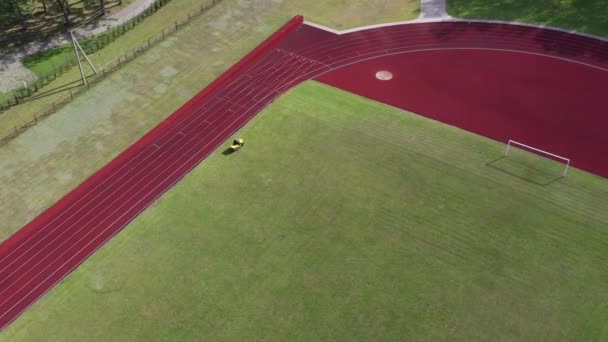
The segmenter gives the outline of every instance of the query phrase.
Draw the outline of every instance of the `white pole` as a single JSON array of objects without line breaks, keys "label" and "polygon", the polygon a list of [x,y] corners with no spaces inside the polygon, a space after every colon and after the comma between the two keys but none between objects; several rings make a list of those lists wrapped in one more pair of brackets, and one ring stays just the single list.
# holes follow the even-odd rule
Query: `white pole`
[{"label": "white pole", "polygon": [[504,157],[508,156],[509,151],[511,142],[511,140],[509,140],[507,144],[507,145],[504,156],[506,156]]},{"label": "white pole", "polygon": [[97,74],[97,70],[96,69],[84,51],[77,40],[75,40],[75,42],[80,49],[80,50],[82,54],[85,58],[93,70],[95,74]]},{"label": "white pole", "polygon": [[509,140],[505,152],[505,156],[507,156],[509,151],[509,149],[512,143],[517,146],[518,145],[537,152],[548,155],[554,158],[562,160],[566,162],[566,166],[563,172],[562,177],[565,177],[569,168],[569,167],[571,160],[567,158],[548,152],[519,142],[513,140]]},{"label": "white pole", "polygon": [[72,40],[79,68],[81,76],[83,83],[83,85],[87,85],[86,77],[85,76],[80,59],[79,53],[78,52],[78,48],[76,44],[76,41],[73,35],[73,31],[70,31],[70,33]]}]

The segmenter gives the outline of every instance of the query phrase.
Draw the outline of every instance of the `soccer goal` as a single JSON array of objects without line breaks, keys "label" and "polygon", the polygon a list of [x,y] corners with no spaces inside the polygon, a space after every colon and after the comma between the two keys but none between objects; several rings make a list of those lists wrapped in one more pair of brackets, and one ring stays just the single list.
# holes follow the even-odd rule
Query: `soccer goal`
[{"label": "soccer goal", "polygon": [[524,150],[530,150],[542,155],[550,156],[552,159],[556,159],[560,161],[565,162],[565,166],[562,173],[562,177],[566,176],[568,169],[570,165],[570,159],[539,149],[519,142],[512,140],[508,140],[508,142],[504,153],[504,157],[508,157],[511,147],[514,146],[520,148]]}]

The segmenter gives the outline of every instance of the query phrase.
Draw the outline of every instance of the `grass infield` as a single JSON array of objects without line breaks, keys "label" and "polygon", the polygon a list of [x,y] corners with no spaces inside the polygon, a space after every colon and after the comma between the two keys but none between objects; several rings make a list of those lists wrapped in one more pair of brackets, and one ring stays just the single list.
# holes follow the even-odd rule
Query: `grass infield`
[{"label": "grass infield", "polygon": [[284,340],[599,340],[608,338],[606,326],[608,235],[608,181],[573,168],[567,177],[541,186],[559,175],[561,164],[514,149],[509,158],[496,161],[502,154],[503,144],[314,82],[307,82],[280,98],[238,133],[246,142],[244,149],[230,156],[221,154],[231,139],[1,334],[0,341],[71,340]]}]

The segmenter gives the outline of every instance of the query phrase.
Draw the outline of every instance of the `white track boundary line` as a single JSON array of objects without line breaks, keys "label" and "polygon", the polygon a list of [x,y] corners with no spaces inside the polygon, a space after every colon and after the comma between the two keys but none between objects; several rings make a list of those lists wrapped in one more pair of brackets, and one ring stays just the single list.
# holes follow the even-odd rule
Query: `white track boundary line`
[{"label": "white track boundary line", "polygon": [[[465,50],[497,51],[519,53],[539,56],[557,59],[582,65],[603,71],[608,72],[608,68],[604,68],[586,63],[568,59],[566,58],[537,53],[506,49],[484,48],[431,48],[427,49],[417,49],[413,50],[396,52],[363,58],[362,59],[350,62],[337,66],[328,66],[330,69],[316,73],[315,70],[311,71],[312,76],[300,81],[297,79],[290,82],[279,88],[279,92],[283,92],[295,86],[294,81],[298,81],[298,84],[308,80],[312,80],[325,74],[354,64],[380,58],[403,54],[422,52],[433,51]],[[316,70],[321,70],[327,67],[322,67]]]},{"label": "white track boundary line", "polygon": [[[551,58],[582,65],[603,71],[608,72],[608,68],[601,67],[587,63],[566,58],[533,52],[508,49],[492,48],[487,48],[473,47],[469,48],[465,47],[452,47],[448,48],[428,48],[394,52],[381,54],[363,58],[337,66],[327,65],[330,69],[309,78],[308,80],[321,76],[329,72],[348,66],[362,62],[384,57],[387,57],[396,55],[420,52],[435,51],[466,50],[494,51],[498,51],[533,55]],[[333,64],[338,64],[338,62]]]},{"label": "white track boundary line", "polygon": [[548,25],[541,25],[512,21],[493,20],[473,19],[463,19],[451,17],[442,17],[440,18],[416,19],[405,21],[391,22],[369,25],[343,30],[338,30],[310,21],[305,20],[304,24],[339,35],[378,28],[405,25],[428,23],[455,22],[468,23],[478,23],[497,24],[519,26],[554,31],[571,34],[594,39],[604,42],[608,42],[608,38],[595,35]]}]

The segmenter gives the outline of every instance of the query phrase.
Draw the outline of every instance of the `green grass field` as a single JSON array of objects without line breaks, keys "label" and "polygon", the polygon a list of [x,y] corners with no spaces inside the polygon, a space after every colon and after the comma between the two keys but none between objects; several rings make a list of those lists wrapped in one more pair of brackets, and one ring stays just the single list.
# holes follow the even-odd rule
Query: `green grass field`
[{"label": "green grass field", "polygon": [[608,286],[608,230],[608,180],[574,169],[567,177],[543,186],[537,184],[557,178],[561,165],[517,150],[510,157],[487,165],[501,156],[503,144],[314,82],[307,82],[279,99],[238,133],[248,142],[243,150],[231,156],[222,155],[223,146],[2,333],[0,341],[187,340],[432,340],[552,341],[565,340],[602,340],[608,338]]},{"label": "green grass field", "polygon": [[608,5],[607,0],[499,0],[495,1],[479,0],[447,0],[447,9],[450,15],[461,18],[486,19],[492,19],[523,22],[527,23],[547,25],[564,28],[601,36],[608,37],[608,17],[605,12]]}]

